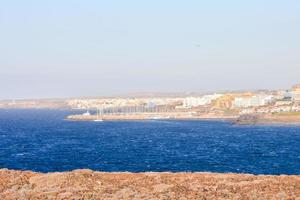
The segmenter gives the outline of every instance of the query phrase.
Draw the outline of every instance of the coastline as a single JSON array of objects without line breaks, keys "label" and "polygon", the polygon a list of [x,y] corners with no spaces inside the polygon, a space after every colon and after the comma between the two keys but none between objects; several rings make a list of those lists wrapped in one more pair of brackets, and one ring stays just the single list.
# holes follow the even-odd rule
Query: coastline
[{"label": "coastline", "polygon": [[[101,119],[105,121],[133,121],[154,120],[221,120],[232,121],[238,117],[239,116],[225,115],[204,115],[194,116],[184,113],[162,113],[158,114],[149,113],[145,114],[124,115],[105,115],[101,116]],[[66,117],[66,120],[73,121],[92,121],[97,120],[97,116],[95,115],[87,115],[89,116],[81,115],[70,115]]]},{"label": "coastline", "polygon": [[[190,120],[201,121],[226,121],[234,125],[247,126],[247,125],[258,126],[300,126],[300,117],[296,116],[286,117],[285,116],[281,117],[275,117],[271,115],[263,115],[258,117],[255,121],[251,120],[240,120],[240,116],[230,115],[232,116],[226,115],[228,116],[222,115],[207,115],[195,116],[179,115],[175,115],[171,117],[162,116],[157,118],[154,114],[150,115],[127,115],[129,116],[123,115],[106,115],[102,117],[103,121],[136,121],[159,120],[171,120],[186,121]],[[69,115],[65,120],[77,122],[75,121],[93,121],[97,119],[97,116],[93,115],[88,116],[78,115]]]},{"label": "coastline", "polygon": [[[281,126],[279,125],[286,126],[300,126],[300,115],[286,115],[282,114],[276,115],[269,114],[263,115],[253,115],[258,117],[255,121],[241,120],[239,123],[238,121],[242,115],[221,115],[211,114],[195,115],[191,115],[186,113],[182,113],[161,113],[157,114],[153,113],[144,114],[126,115],[103,115],[102,118],[105,121],[136,121],[159,120],[176,120],[183,121],[187,120],[214,121],[226,121],[231,123],[235,125],[262,125]],[[97,119],[97,115],[92,115],[86,116],[79,114],[72,114],[65,117],[65,120],[70,121],[93,121]],[[62,110],[71,111],[71,108],[0,108],[0,110]]]},{"label": "coastline", "polygon": [[296,126],[300,125],[300,115],[276,115],[269,114],[265,115],[243,115],[234,120],[233,123],[237,125],[279,125]]},{"label": "coastline", "polygon": [[67,172],[43,173],[38,173],[30,171],[21,171],[4,169],[0,169],[0,199],[6,200],[11,199],[79,199],[256,199],[260,198],[265,199],[295,199],[300,196],[300,175],[280,175],[276,176],[270,175],[232,174],[210,173],[206,172],[196,173],[177,173],[163,172],[159,173],[153,172],[138,173],[120,172],[113,173],[92,171],[86,169]]}]

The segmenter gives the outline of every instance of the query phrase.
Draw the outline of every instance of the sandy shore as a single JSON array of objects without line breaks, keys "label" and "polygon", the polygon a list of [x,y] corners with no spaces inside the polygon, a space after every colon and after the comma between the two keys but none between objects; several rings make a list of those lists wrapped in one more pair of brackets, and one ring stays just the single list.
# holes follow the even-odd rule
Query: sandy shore
[{"label": "sandy shore", "polygon": [[0,172],[0,200],[9,200],[16,199],[21,200],[29,199],[33,200],[56,199],[62,200],[67,199],[147,199],[234,199],[300,199],[300,176],[258,176],[242,174],[225,174],[203,173],[111,173],[96,172],[89,170],[78,170],[70,172],[60,173],[51,173],[45,174],[26,171],[17,171],[2,169]]}]

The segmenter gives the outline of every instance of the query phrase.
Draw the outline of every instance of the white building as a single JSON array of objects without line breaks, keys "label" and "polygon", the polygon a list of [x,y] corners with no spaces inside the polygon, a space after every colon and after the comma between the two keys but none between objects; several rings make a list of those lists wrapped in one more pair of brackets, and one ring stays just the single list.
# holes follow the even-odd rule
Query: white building
[{"label": "white building", "polygon": [[221,97],[222,96],[224,95],[218,94],[214,94],[212,95],[205,95],[201,97],[188,97],[183,100],[183,107],[186,108],[190,108],[194,107],[207,105],[212,103],[212,101],[217,99]]},{"label": "white building", "polygon": [[292,92],[291,91],[292,95],[292,101],[297,102],[299,103],[300,101],[300,85],[296,85],[298,86],[294,86]]},{"label": "white building", "polygon": [[274,96],[272,95],[256,95],[258,96],[246,97],[239,97],[235,98],[233,103],[233,107],[237,108],[241,108],[256,107],[263,106],[268,104],[274,101]]}]

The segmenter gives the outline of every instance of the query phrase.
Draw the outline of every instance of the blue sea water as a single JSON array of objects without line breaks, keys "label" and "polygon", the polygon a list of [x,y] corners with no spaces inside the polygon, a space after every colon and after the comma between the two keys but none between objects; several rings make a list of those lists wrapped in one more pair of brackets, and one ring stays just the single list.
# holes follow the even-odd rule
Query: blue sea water
[{"label": "blue sea water", "polygon": [[63,120],[72,112],[60,110],[0,110],[0,168],[30,170],[44,172],[63,171],[86,168],[103,171],[127,171],[134,172],[155,171],[159,172],[163,171],[182,172],[182,171],[251,173],[256,174],[300,174],[300,126],[235,126],[227,122],[217,121],[176,121],[158,120],[154,121],[74,122]]}]

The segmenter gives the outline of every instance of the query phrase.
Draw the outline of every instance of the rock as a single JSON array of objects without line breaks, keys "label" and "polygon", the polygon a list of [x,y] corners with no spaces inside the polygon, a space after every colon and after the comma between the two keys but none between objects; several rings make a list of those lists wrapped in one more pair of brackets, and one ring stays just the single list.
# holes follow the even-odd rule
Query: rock
[{"label": "rock", "polygon": [[235,119],[233,123],[239,125],[254,125],[260,122],[261,118],[261,117],[257,115],[253,115],[247,114],[248,115],[243,115],[239,116],[236,120]]},{"label": "rock", "polygon": [[243,174],[191,173],[111,173],[97,172],[89,170],[77,170],[69,172],[55,173],[37,173],[26,171],[22,171],[6,170],[4,169],[0,171],[0,199],[3,200],[19,199],[24,200],[29,199],[33,200],[54,199],[64,200],[71,199],[168,199],[296,199],[300,197],[300,176],[259,176]]}]

